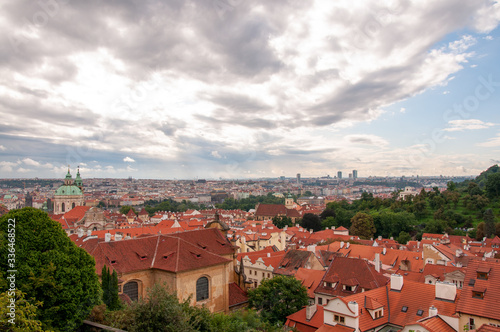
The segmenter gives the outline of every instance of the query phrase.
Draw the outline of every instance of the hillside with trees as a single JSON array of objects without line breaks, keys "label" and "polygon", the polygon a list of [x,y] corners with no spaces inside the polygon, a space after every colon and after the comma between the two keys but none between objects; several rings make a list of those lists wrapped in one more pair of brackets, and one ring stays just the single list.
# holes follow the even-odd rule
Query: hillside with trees
[{"label": "hillside with trees", "polygon": [[447,190],[441,191],[436,187],[429,191],[421,190],[419,194],[402,199],[398,199],[398,192],[393,193],[391,198],[382,199],[367,193],[363,193],[360,199],[354,201],[350,204],[346,201],[330,202],[320,216],[322,228],[343,226],[351,230],[351,234],[366,238],[372,233],[370,224],[360,228],[357,224],[353,226],[353,221],[358,220],[355,216],[359,213],[364,213],[372,218],[375,229],[373,236],[381,236],[385,238],[393,237],[401,243],[405,243],[411,238],[420,240],[423,233],[446,233],[456,235],[468,235],[473,238],[480,239],[500,235],[500,225],[498,216],[500,215],[500,173],[498,165],[494,165],[479,175],[476,179],[460,183],[448,182]]}]

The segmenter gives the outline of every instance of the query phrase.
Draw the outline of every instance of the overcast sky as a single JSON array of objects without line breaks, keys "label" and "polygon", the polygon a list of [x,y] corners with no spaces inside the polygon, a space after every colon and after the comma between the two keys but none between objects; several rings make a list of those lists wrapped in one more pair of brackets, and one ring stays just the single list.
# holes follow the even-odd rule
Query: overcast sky
[{"label": "overcast sky", "polygon": [[497,28],[500,18],[500,4],[490,0],[308,1],[199,0],[137,1],[0,0],[0,177],[64,177],[68,163],[73,172],[80,166],[82,177],[187,178],[240,178],[292,176],[299,172],[304,177],[346,174],[357,168],[359,176],[475,175],[500,160],[500,34]]}]

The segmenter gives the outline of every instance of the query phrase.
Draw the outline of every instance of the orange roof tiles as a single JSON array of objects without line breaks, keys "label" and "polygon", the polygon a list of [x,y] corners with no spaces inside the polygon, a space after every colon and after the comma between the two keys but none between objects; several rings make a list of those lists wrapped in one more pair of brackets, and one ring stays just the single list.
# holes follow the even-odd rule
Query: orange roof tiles
[{"label": "orange roof tiles", "polygon": [[306,318],[306,308],[303,309],[295,313],[288,316],[285,325],[291,327],[295,327],[299,331],[304,332],[315,331],[323,324],[324,318],[324,310],[323,306],[316,305],[316,311],[309,321]]},{"label": "orange roof tiles", "polygon": [[301,268],[300,267],[295,275],[295,278],[301,281],[302,285],[306,287],[309,298],[314,298],[315,296],[314,292],[316,288],[320,283],[326,272],[322,270],[316,270]]},{"label": "orange roof tiles", "polygon": [[[110,266],[119,273],[126,273],[154,268],[172,272],[185,271],[230,262],[230,260],[221,256],[234,249],[228,241],[224,241],[222,235],[216,233],[217,229],[203,229],[205,230],[180,233],[169,235],[158,235],[126,240],[106,242],[100,242],[91,249],[90,253],[94,256],[96,263],[96,270],[98,275],[104,265]],[[206,245],[205,249],[200,247],[197,243],[202,239]]]},{"label": "orange roof tiles", "polygon": [[427,331],[432,332],[456,332],[454,328],[452,327],[445,321],[440,317],[438,316],[432,316],[434,317],[429,317],[422,319],[414,324],[419,325],[426,329]]},{"label": "orange roof tiles", "polygon": [[[353,258],[335,257],[328,268],[321,283],[320,283],[314,292],[336,296],[349,296],[356,292],[356,293],[384,286],[389,282],[389,278],[385,277],[380,273],[375,271],[375,268],[365,260]],[[344,286],[355,286],[352,291],[345,290]],[[329,283],[334,284],[331,286],[327,285],[326,287],[324,283]]]},{"label": "orange roof tiles", "polygon": [[[461,297],[457,307],[457,312],[483,317],[500,320],[500,310],[492,310],[492,308],[498,308],[498,304],[500,303],[500,263],[495,262],[481,261],[476,260],[474,261],[470,261],[467,268]],[[473,298],[473,289],[479,290],[479,288],[486,290],[483,298]],[[484,273],[488,268],[490,269],[487,275],[487,279],[482,279],[478,272]]]}]

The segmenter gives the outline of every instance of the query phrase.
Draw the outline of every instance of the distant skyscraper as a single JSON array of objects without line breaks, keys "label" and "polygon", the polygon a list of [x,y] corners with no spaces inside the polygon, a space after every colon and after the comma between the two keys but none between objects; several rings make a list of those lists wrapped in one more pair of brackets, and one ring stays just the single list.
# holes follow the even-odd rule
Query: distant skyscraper
[{"label": "distant skyscraper", "polygon": [[357,170],[353,170],[352,175],[353,173],[353,178],[356,179],[358,178],[358,171]]},{"label": "distant skyscraper", "polygon": [[350,172],[348,176],[349,178],[350,180],[353,176],[352,172],[351,174]]},{"label": "distant skyscraper", "polygon": [[340,179],[342,179],[342,172],[340,171],[337,172],[337,177]]},{"label": "distant skyscraper", "polygon": [[297,184],[300,184],[301,174],[299,173],[297,173]]}]

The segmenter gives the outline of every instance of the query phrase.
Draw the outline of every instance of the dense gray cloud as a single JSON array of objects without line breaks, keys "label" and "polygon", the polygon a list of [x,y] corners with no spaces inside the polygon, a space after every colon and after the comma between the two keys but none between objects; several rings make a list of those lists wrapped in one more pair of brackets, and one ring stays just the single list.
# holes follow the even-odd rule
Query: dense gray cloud
[{"label": "dense gray cloud", "polygon": [[[14,160],[13,150],[25,147],[25,156],[42,156],[35,148],[47,145],[46,153],[53,157],[52,163],[61,162],[67,145],[77,145],[104,153],[116,152],[115,162],[127,157],[138,160],[201,163],[209,160],[216,174],[216,164],[249,162],[264,168],[266,161],[273,166],[291,156],[305,163],[310,158],[322,163],[342,155],[339,144],[327,142],[321,135],[333,136],[332,132],[347,123],[372,121],[378,117],[384,107],[416,95],[450,79],[473,54],[467,51],[472,39],[454,46],[439,43],[451,33],[465,29],[485,33],[497,26],[499,18],[497,6],[489,0],[441,1],[431,5],[409,0],[396,1],[391,5],[382,5],[377,2],[358,4],[294,1],[285,2],[246,0],[228,2],[183,0],[155,1],[123,0],[105,1],[22,0],[1,4],[0,40],[0,129],[3,136],[0,155]],[[364,144],[380,147],[389,144],[386,140],[371,136],[357,135],[344,140],[344,144]],[[31,145],[19,143],[30,139],[39,143]]]}]

